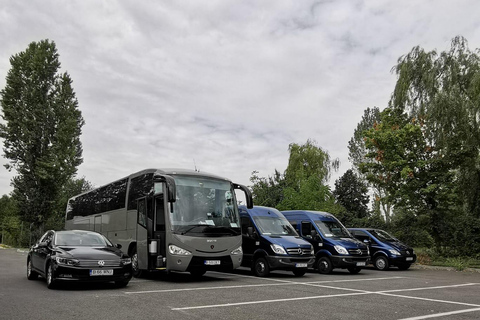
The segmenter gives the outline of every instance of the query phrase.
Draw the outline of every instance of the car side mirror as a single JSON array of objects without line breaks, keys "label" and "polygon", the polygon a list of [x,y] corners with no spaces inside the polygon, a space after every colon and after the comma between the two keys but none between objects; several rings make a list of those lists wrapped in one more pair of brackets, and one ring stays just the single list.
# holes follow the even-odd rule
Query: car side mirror
[{"label": "car side mirror", "polygon": [[118,249],[121,249],[122,247],[122,245],[117,243],[116,245],[115,243],[115,247]]},{"label": "car side mirror", "polygon": [[38,248],[44,248],[48,247],[48,242],[41,242],[38,244]]}]

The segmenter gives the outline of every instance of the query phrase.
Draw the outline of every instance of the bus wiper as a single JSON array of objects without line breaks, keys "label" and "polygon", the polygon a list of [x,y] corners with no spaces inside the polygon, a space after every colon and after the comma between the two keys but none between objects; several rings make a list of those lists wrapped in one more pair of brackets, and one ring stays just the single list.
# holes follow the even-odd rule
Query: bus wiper
[{"label": "bus wiper", "polygon": [[238,231],[231,227],[223,226],[207,226],[207,228],[203,231],[206,232],[208,230],[214,229],[215,230],[224,230],[228,231],[232,234],[234,235],[238,235],[240,234],[239,231]]},{"label": "bus wiper", "polygon": [[195,228],[200,227],[205,227],[208,225],[202,224],[197,224],[195,225],[190,225],[190,228],[189,228],[181,233],[183,235],[187,234],[189,232]]}]

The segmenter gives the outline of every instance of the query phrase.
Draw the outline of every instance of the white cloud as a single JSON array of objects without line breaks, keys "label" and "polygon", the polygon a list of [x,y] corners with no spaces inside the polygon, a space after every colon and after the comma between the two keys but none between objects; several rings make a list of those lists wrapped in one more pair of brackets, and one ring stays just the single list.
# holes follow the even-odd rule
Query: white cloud
[{"label": "white cloud", "polygon": [[[70,73],[86,124],[82,136],[84,160],[77,173],[98,186],[147,167],[174,167],[195,168],[224,176],[248,185],[251,172],[258,169],[261,176],[272,175],[275,169],[285,170],[288,159],[288,145],[313,139],[334,158],[339,158],[343,164],[336,178],[349,168],[347,144],[366,107],[386,107],[396,79],[390,71],[399,57],[418,44],[428,50],[446,50],[453,36],[462,35],[469,39],[471,48],[479,48],[480,25],[477,21],[480,9],[475,1],[279,1],[102,1],[70,1],[68,5],[53,1],[22,2],[6,0],[0,10],[0,36],[3,42],[0,57],[0,88],[4,87],[10,56],[24,50],[30,42],[48,38],[57,44],[63,71]],[[9,193],[10,174],[4,169],[0,173],[0,194]]]}]

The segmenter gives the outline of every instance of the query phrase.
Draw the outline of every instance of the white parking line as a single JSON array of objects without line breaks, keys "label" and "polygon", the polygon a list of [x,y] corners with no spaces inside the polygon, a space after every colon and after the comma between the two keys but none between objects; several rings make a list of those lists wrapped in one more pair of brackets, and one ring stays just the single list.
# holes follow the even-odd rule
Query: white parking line
[{"label": "white parking line", "polygon": [[[387,278],[364,278],[360,279],[338,280],[331,280],[311,282],[301,282],[285,280],[266,278],[261,278],[264,280],[274,281],[282,283],[268,284],[242,285],[230,286],[205,287],[189,288],[175,289],[153,290],[144,291],[124,292],[126,294],[140,294],[163,293],[190,291],[212,290],[223,289],[236,289],[240,288],[261,287],[277,286],[294,285],[320,286],[320,283],[338,283],[342,282],[365,281],[388,280],[396,279],[400,279],[404,277],[389,277]],[[241,276],[252,278],[258,280],[258,277],[246,276]],[[336,288],[332,287],[324,286],[326,288]],[[357,292],[362,292],[364,291],[354,290]]]},{"label": "white parking line", "polygon": [[408,318],[400,319],[401,320],[421,320],[425,319],[441,317],[446,316],[454,315],[471,312],[480,311],[480,308],[473,308],[475,309],[470,309],[460,310],[449,312],[433,314],[422,316]]}]

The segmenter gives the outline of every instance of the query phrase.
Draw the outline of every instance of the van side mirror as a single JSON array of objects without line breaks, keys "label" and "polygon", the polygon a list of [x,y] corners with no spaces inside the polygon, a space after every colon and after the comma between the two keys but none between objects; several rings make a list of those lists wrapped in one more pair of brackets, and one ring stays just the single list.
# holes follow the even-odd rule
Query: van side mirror
[{"label": "van side mirror", "polygon": [[372,242],[368,239],[364,239],[363,242],[368,245]]},{"label": "van side mirror", "polygon": [[253,227],[247,227],[247,233],[249,236],[250,237],[254,239],[256,239],[257,238],[256,233],[254,233]]}]

